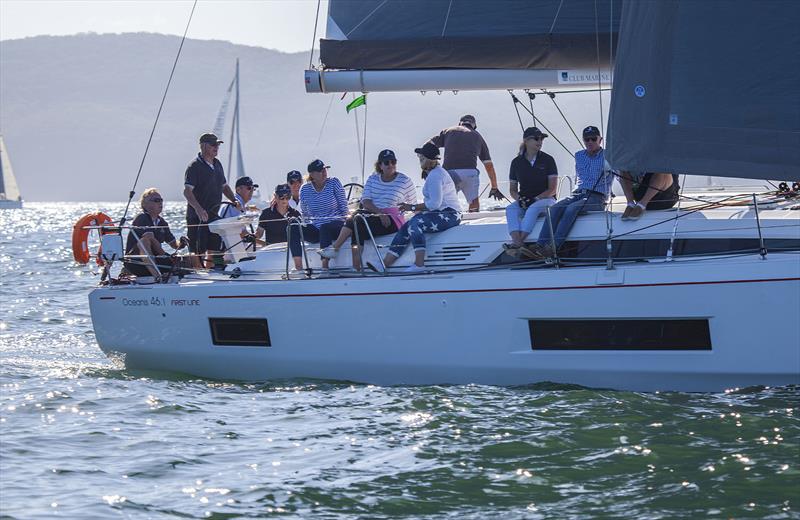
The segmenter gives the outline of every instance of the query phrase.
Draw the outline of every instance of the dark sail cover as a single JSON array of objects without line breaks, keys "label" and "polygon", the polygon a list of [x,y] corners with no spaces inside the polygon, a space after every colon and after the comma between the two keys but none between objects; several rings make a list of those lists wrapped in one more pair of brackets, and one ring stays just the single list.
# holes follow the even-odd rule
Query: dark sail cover
[{"label": "dark sail cover", "polygon": [[320,42],[320,59],[325,68],[370,70],[385,69],[428,69],[455,68],[478,69],[598,69],[598,47],[602,66],[609,65],[609,46],[614,44],[623,0],[330,0],[327,34]]},{"label": "dark sail cover", "polygon": [[663,0],[658,2],[632,1],[624,3],[614,75],[608,135],[609,159],[613,168],[636,171],[658,171],[730,177],[788,180],[800,180],[800,5],[796,0]]}]

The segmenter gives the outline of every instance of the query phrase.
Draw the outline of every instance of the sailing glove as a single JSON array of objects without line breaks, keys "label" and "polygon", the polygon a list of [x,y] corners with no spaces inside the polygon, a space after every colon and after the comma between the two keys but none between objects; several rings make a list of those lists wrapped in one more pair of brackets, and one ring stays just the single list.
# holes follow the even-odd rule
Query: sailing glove
[{"label": "sailing glove", "polygon": [[501,200],[505,199],[505,197],[503,193],[497,188],[492,188],[489,193],[489,197],[491,197],[497,200]]}]

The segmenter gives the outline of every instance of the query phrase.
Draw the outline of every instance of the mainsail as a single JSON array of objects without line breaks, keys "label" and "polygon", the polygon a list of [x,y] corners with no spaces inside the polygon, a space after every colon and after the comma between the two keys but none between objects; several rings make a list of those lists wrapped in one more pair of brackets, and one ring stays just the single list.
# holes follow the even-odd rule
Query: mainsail
[{"label": "mainsail", "polygon": [[221,136],[224,132],[226,119],[231,96],[234,96],[234,108],[231,125],[231,131],[228,143],[228,153],[227,172],[228,180],[230,183],[232,168],[232,160],[235,153],[236,157],[236,175],[232,178],[237,179],[246,176],[241,148],[241,144],[239,132],[240,119],[239,104],[240,97],[239,84],[239,62],[237,58],[236,67],[236,71],[234,77],[226,91],[225,96],[218,112],[213,131],[217,135]]},{"label": "mainsail", "polygon": [[510,88],[598,85],[598,73],[606,84],[610,79],[610,68],[622,2],[610,0],[405,0],[401,2],[385,0],[330,0],[326,36],[320,43],[321,69],[306,72],[306,83],[308,92],[399,90],[424,90]]},{"label": "mainsail", "polygon": [[613,167],[633,171],[666,171],[691,174],[761,179],[800,180],[800,9],[796,0],[728,0],[724,1],[666,0],[658,2],[629,1],[624,4],[617,52],[608,136],[608,157]]},{"label": "mainsail", "polygon": [[0,135],[0,200],[15,201],[21,201],[21,197],[4,141],[2,135]]}]

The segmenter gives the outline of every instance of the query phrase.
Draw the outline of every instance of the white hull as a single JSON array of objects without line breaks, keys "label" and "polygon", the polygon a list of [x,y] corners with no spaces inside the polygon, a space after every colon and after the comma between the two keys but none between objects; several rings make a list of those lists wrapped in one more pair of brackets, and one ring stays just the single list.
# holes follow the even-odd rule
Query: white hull
[{"label": "white hull", "polygon": [[[515,385],[545,381],[632,390],[720,391],[734,386],[799,384],[800,376],[800,253],[776,253],[763,260],[757,255],[723,258],[620,265],[612,272],[597,266],[560,269],[496,270],[415,276],[256,281],[197,281],[163,285],[106,287],[93,290],[89,299],[98,344],[111,358],[121,353],[128,368],[176,371],[211,378],[243,380],[264,380],[280,378],[322,378],[380,384],[428,384],[467,383]],[[707,319],[711,341],[710,350],[533,350],[528,324],[529,319],[568,319],[627,320],[644,319]],[[213,346],[208,318],[267,318],[271,343],[269,347]]]},{"label": "white hull", "polygon": [[22,200],[12,200],[0,199],[0,209],[21,209],[23,205]]}]

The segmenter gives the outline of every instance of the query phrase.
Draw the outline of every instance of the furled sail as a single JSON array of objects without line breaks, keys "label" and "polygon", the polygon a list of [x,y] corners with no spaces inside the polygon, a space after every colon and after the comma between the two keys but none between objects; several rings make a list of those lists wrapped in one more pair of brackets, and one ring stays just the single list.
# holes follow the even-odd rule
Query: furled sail
[{"label": "furled sail", "polygon": [[608,136],[608,156],[613,168],[635,171],[665,171],[690,174],[763,179],[800,180],[800,9],[796,0],[729,0],[723,1],[665,0],[657,2],[624,2],[617,52]]},{"label": "furled sail", "polygon": [[8,155],[7,150],[2,135],[0,135],[0,200],[17,201],[21,200],[21,197]]},{"label": "furled sail", "polygon": [[[307,91],[333,91],[345,88],[336,82],[348,77],[358,87],[349,90],[394,90],[402,90],[535,87],[536,82],[556,86],[582,83],[597,85],[598,67],[605,80],[609,81],[611,52],[615,43],[622,0],[604,0],[330,0],[326,37],[319,42],[322,79],[316,70],[306,74]],[[475,74],[463,75],[459,71],[482,71],[476,88],[469,81]],[[359,71],[349,76],[338,71]],[[370,84],[374,77],[384,80]]]}]

